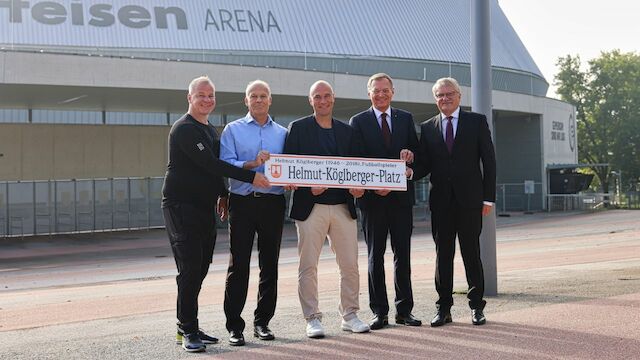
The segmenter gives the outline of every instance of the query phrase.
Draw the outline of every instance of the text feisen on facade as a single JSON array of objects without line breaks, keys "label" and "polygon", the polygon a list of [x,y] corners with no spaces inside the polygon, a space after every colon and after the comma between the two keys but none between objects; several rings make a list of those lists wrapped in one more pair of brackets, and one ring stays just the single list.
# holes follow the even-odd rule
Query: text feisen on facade
[{"label": "text feisen on facade", "polygon": [[[117,7],[107,3],[97,3],[88,5],[79,0],[75,0],[68,4],[63,4],[53,1],[46,1],[32,2],[25,0],[5,0],[0,2],[0,21],[8,14],[8,23],[21,24],[26,18],[25,13],[30,14],[32,20],[45,25],[60,25],[70,21],[73,26],[89,26],[105,28],[117,24],[134,29],[141,29],[152,26],[158,29],[167,29],[173,24],[177,30],[189,30],[189,16],[182,7],[174,6],[148,8],[140,5],[124,5]],[[265,33],[276,32],[283,33],[275,14],[270,10],[234,9],[211,9],[207,8],[205,14],[203,27],[205,31],[212,30],[223,32],[258,32]],[[2,14],[5,8],[7,13]]]}]

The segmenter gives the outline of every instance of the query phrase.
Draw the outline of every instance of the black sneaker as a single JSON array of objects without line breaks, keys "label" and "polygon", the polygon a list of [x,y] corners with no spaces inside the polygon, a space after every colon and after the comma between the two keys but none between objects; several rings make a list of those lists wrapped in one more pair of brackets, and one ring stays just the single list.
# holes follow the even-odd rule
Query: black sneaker
[{"label": "black sneaker", "polygon": [[182,348],[188,352],[201,352],[205,351],[206,347],[202,341],[198,333],[194,333],[190,334],[184,334],[182,337]]},{"label": "black sneaker", "polygon": [[[197,334],[198,334],[203,344],[217,344],[219,341],[219,339],[215,337],[208,335],[201,330],[198,330]],[[176,338],[176,344],[180,345],[183,341],[183,334],[182,330],[178,329],[177,331]]]}]

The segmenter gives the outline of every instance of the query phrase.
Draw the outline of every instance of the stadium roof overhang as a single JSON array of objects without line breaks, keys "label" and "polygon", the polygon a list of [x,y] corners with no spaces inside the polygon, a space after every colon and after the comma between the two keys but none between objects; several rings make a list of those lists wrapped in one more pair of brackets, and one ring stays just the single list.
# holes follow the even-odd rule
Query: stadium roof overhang
[{"label": "stadium roof overhang", "polygon": [[[338,99],[335,106],[336,116],[343,118],[370,106],[366,93],[367,76],[241,66],[134,59],[83,57],[75,55],[45,54],[34,54],[7,52],[0,54],[0,67],[14,69],[0,77],[0,108],[27,108],[31,109],[129,111],[183,113],[187,108],[186,91],[188,83],[192,78],[205,74],[210,76],[216,85],[217,113],[242,114],[247,111],[243,101],[245,87],[248,82],[260,78],[271,84],[274,99],[272,111],[284,114],[307,114],[312,112],[307,100],[309,86],[318,79],[325,79],[333,85]],[[430,95],[431,82],[397,80],[394,104],[420,115],[432,114],[437,110]]]}]

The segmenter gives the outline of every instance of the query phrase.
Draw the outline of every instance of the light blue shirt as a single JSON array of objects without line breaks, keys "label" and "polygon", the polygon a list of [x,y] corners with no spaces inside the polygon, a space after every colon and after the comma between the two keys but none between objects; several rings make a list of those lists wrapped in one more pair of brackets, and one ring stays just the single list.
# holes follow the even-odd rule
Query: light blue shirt
[{"label": "light blue shirt", "polygon": [[[256,156],[260,150],[266,150],[273,154],[282,154],[287,133],[286,129],[272,120],[269,115],[267,122],[262,126],[248,113],[245,117],[234,121],[226,125],[221,135],[220,144],[220,159],[240,168],[244,166],[245,162],[255,160]],[[243,182],[233,179],[229,179],[229,191],[235,194],[245,196],[255,191],[264,193],[283,194],[285,190],[280,186],[273,186],[269,189],[261,188],[254,188],[252,184]],[[264,174],[264,164],[259,167],[250,169]]]}]

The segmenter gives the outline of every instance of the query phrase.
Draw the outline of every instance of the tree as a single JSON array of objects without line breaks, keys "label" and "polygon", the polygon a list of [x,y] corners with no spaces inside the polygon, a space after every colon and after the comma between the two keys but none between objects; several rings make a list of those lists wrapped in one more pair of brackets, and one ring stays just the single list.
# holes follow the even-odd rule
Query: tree
[{"label": "tree", "polygon": [[599,57],[589,61],[587,70],[582,70],[579,56],[560,57],[556,64],[559,68],[554,84],[561,99],[576,106],[576,113],[579,158],[579,162],[588,164],[609,163],[610,167],[592,167],[605,193],[609,191],[609,185],[613,177],[612,170],[621,170],[626,181],[620,186],[623,191],[640,182],[640,55],[634,52],[622,53],[618,50],[608,52],[602,52]]}]

